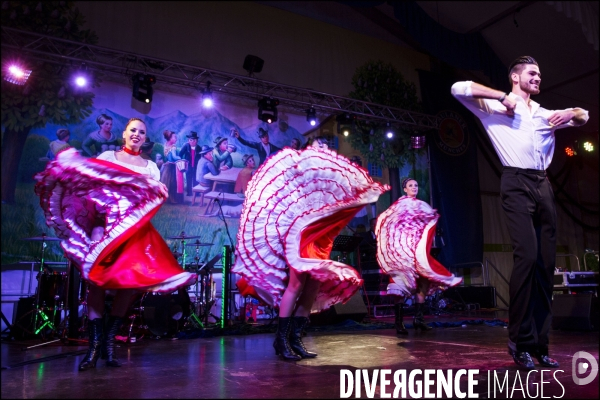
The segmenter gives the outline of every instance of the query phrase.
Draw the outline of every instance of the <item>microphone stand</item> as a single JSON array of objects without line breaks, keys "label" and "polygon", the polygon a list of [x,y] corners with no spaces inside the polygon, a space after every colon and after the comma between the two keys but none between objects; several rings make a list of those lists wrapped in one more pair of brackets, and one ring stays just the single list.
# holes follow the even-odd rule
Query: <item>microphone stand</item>
[{"label": "microphone stand", "polygon": [[[222,269],[222,304],[221,327],[225,327],[228,322],[229,322],[231,313],[229,300],[231,296],[231,286],[229,269],[228,260],[224,259]],[[225,227],[226,233],[229,239],[231,252],[233,252],[233,241],[230,234],[226,220],[219,199],[215,198],[214,202],[219,206],[220,217],[223,222]],[[230,258],[228,255],[227,259]]]}]

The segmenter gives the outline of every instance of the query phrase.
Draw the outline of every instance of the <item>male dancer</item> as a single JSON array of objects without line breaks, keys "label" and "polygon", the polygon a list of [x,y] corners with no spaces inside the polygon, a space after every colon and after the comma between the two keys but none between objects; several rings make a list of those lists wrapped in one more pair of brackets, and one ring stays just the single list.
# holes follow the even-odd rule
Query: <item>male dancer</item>
[{"label": "male dancer", "polygon": [[552,292],[556,253],[556,213],[552,188],[546,176],[546,170],[552,161],[555,145],[555,129],[586,124],[589,112],[579,108],[552,111],[543,108],[530,97],[540,92],[541,73],[537,63],[531,56],[522,56],[512,62],[509,69],[509,80],[513,89],[509,94],[469,81],[455,83],[452,87],[452,94],[480,119],[503,165],[500,192],[513,248],[514,266],[510,280],[509,333],[508,349],[516,365],[533,370],[534,365],[531,355],[535,356],[543,367],[559,367],[558,362],[548,356],[548,335],[551,323]]}]

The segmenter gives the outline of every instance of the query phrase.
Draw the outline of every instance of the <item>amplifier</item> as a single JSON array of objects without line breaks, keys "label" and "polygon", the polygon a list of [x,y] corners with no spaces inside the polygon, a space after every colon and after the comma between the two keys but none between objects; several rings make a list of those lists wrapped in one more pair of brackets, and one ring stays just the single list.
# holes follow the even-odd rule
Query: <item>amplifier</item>
[{"label": "amplifier", "polygon": [[599,280],[599,276],[598,272],[556,272],[554,275],[554,287],[589,287],[598,286]]}]

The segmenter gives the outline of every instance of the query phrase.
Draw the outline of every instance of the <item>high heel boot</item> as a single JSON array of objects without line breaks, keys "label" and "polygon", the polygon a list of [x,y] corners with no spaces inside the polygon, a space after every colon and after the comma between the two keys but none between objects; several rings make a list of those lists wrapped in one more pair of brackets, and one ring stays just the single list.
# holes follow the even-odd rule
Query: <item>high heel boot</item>
[{"label": "high heel boot", "polygon": [[96,363],[101,354],[101,349],[103,333],[103,318],[96,318],[88,321],[88,333],[89,337],[88,339],[89,345],[88,352],[79,366],[79,371],[84,371],[96,367]]},{"label": "high heel boot", "polygon": [[395,322],[395,327],[397,336],[398,335],[405,335],[409,334],[403,322],[403,304],[401,303],[396,303],[398,304],[394,304]]},{"label": "high heel boot", "polygon": [[416,330],[420,329],[424,331],[427,331],[433,329],[427,325],[424,320],[424,303],[417,303],[416,306],[416,310],[415,315],[413,321],[413,325],[415,329]]},{"label": "high heel boot", "polygon": [[121,363],[119,361],[116,357],[115,352],[115,337],[118,331],[122,324],[122,318],[111,316],[109,320],[107,325],[105,337],[103,341],[102,352],[102,359],[106,359],[106,365],[110,367],[121,367]]},{"label": "high heel boot", "polygon": [[293,326],[291,330],[290,337],[290,341],[289,339],[291,349],[302,358],[312,358],[317,357],[317,353],[311,352],[306,349],[303,343],[302,338],[302,334],[304,329],[308,326],[309,322],[309,318],[305,317],[293,317]]},{"label": "high heel boot", "polygon": [[295,353],[290,346],[289,337],[292,326],[292,317],[279,317],[278,322],[278,329],[276,333],[276,337],[273,346],[275,350],[276,355],[281,355],[284,359],[288,360],[292,360],[296,361],[301,360],[301,356]]}]

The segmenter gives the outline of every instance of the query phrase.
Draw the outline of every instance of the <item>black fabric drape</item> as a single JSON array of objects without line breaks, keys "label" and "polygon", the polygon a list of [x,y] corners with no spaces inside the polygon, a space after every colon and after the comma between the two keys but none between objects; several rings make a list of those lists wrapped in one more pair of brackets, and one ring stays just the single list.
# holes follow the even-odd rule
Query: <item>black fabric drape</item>
[{"label": "black fabric drape", "polygon": [[483,258],[483,223],[479,181],[476,139],[471,135],[478,134],[477,126],[467,111],[450,93],[454,78],[425,71],[419,71],[421,92],[425,112],[442,117],[440,130],[430,132],[428,139],[431,161],[432,189],[433,206],[440,214],[438,230],[443,240],[435,241],[441,249],[438,259],[447,267],[457,264],[476,262],[481,262]]}]

